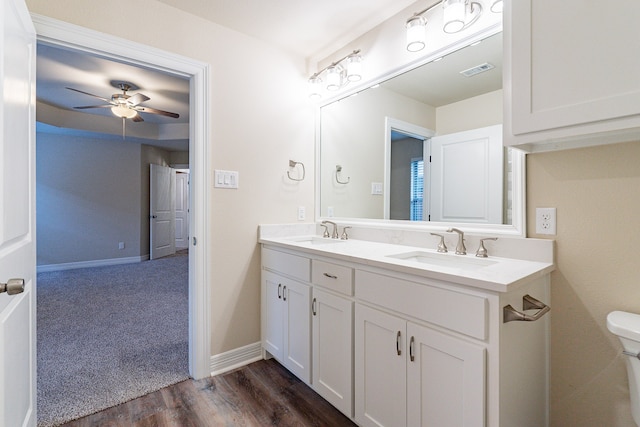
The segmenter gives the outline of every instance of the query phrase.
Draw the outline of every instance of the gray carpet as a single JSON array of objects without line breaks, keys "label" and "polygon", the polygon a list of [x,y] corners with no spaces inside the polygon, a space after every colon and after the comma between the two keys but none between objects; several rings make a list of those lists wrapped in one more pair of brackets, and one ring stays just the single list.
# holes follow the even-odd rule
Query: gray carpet
[{"label": "gray carpet", "polygon": [[38,426],[54,426],[138,397],[188,378],[188,255],[175,256],[133,264],[71,270],[38,274],[37,307],[38,393]]}]

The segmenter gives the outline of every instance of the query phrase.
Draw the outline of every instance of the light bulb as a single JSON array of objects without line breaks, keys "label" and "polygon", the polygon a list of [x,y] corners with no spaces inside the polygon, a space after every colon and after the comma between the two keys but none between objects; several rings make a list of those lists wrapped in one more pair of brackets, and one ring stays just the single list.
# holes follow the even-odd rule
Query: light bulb
[{"label": "light bulb", "polygon": [[348,56],[346,60],[347,64],[347,80],[351,82],[358,81],[362,79],[362,56],[355,54],[353,54]]},{"label": "light bulb", "polygon": [[425,47],[426,35],[426,19],[421,16],[415,15],[407,20],[406,24],[407,34],[407,43],[406,47],[408,51],[413,52],[421,50]]},{"label": "light bulb", "polygon": [[342,68],[338,65],[333,65],[327,69],[327,90],[334,91],[339,89],[342,85]]},{"label": "light bulb", "polygon": [[443,31],[447,33],[455,33],[460,31],[465,27],[466,7],[466,0],[444,0],[443,5],[444,10],[443,11]]}]

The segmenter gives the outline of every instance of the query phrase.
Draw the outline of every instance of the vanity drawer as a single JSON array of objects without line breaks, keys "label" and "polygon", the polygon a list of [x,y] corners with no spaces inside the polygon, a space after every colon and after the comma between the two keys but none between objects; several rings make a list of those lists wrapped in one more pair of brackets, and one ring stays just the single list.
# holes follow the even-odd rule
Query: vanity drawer
[{"label": "vanity drawer", "polygon": [[312,283],[341,293],[346,295],[353,296],[353,270],[352,268],[335,264],[312,259]]},{"label": "vanity drawer", "polygon": [[303,257],[269,249],[263,248],[261,253],[262,255],[262,267],[270,270],[279,272],[291,277],[307,282],[309,282],[310,276],[310,259]]},{"label": "vanity drawer", "polygon": [[488,303],[486,298],[423,284],[365,271],[355,270],[355,293],[357,299],[369,302],[464,334],[484,341],[487,337],[487,311]]}]

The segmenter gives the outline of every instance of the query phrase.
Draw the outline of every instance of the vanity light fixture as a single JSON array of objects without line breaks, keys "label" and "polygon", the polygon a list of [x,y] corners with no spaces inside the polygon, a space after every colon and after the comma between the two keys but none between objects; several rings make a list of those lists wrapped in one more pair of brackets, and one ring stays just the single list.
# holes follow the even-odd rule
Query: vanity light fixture
[{"label": "vanity light fixture", "polygon": [[[423,15],[433,9],[437,6],[442,5],[443,9],[443,31],[447,33],[455,33],[466,29],[478,20],[483,11],[482,3],[469,0],[442,0],[419,12],[417,12],[406,21],[407,41],[406,47],[409,52],[416,52],[422,50],[426,45],[426,30],[427,20]],[[493,0],[491,11],[498,12],[497,7],[501,8],[502,0]]]},{"label": "vanity light fixture", "polygon": [[350,82],[358,81],[362,79],[362,57],[359,49],[349,54],[337,61],[332,63],[323,69],[313,74],[308,81],[310,89],[310,97],[314,99],[320,98],[322,94],[323,73],[326,81],[326,89],[330,91],[336,91]]}]

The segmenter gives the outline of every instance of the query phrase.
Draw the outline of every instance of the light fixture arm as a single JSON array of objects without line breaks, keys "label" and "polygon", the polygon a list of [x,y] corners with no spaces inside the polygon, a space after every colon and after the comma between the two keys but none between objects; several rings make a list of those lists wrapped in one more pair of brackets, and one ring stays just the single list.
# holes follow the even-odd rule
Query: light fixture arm
[{"label": "light fixture arm", "polygon": [[311,76],[311,79],[317,78],[319,76],[330,68],[336,66],[346,59],[354,55],[356,55],[360,54],[361,50],[357,49],[352,52],[351,53],[346,55],[340,59],[334,62],[322,69],[323,70],[318,71]]},{"label": "light fixture arm", "polygon": [[421,16],[426,13],[438,6],[442,4],[442,0],[439,0],[439,1],[435,3],[421,11],[413,14],[412,18],[414,17]]}]

